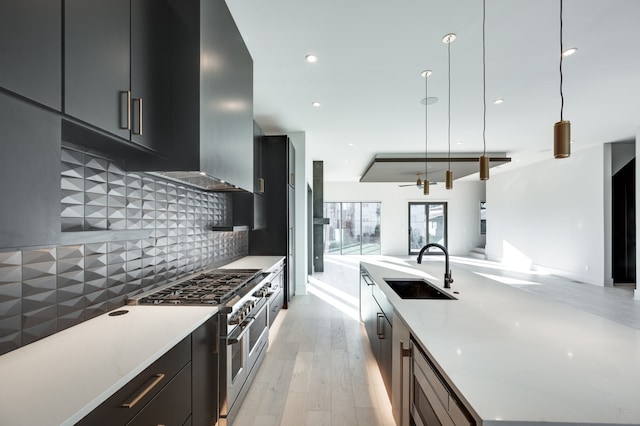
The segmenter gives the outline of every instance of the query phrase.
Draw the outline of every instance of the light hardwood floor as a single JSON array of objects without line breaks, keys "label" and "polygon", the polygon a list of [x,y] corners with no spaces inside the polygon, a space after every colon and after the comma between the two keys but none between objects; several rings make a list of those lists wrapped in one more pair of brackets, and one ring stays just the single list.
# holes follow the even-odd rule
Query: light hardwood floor
[{"label": "light hardwood floor", "polygon": [[357,297],[353,297],[354,284],[357,296],[358,273],[356,268],[345,265],[335,278],[342,278],[348,291],[344,292],[318,281],[309,294],[295,296],[288,310],[282,310],[270,332],[270,345],[264,361],[241,407],[233,426],[331,426],[353,425],[358,426],[394,426],[390,403],[363,327],[356,318],[358,307]]}]

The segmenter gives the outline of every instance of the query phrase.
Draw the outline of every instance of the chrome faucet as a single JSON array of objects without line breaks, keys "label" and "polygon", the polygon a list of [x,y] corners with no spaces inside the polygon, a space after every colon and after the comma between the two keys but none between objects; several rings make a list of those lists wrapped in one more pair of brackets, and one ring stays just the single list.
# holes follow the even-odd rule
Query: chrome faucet
[{"label": "chrome faucet", "polygon": [[451,288],[451,284],[453,281],[451,271],[449,268],[449,255],[447,249],[443,246],[439,244],[435,243],[429,243],[423,247],[420,251],[417,259],[417,263],[420,264],[422,263],[422,257],[424,253],[428,248],[433,247],[440,248],[438,249],[442,250],[445,256],[445,263],[444,284],[444,288]]}]

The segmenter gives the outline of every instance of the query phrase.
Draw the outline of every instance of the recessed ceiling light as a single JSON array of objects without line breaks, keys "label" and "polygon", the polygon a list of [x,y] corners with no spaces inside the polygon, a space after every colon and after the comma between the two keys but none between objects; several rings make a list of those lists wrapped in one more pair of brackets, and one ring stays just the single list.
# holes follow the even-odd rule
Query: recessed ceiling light
[{"label": "recessed ceiling light", "polygon": [[504,101],[504,99],[500,99],[502,98],[494,100],[494,104],[502,104]]},{"label": "recessed ceiling light", "polygon": [[578,49],[574,47],[566,49],[562,52],[562,56],[565,57],[573,55]]},{"label": "recessed ceiling light", "polygon": [[312,102],[312,106],[316,107],[320,107],[321,106],[320,102],[316,101],[314,102]]},{"label": "recessed ceiling light", "polygon": [[313,63],[317,62],[318,58],[315,54],[309,54],[305,56],[305,61],[309,63]]},{"label": "recessed ceiling light", "polygon": [[350,162],[348,160],[344,160],[345,164],[346,163]]},{"label": "recessed ceiling light", "polygon": [[461,145],[465,142],[461,141],[458,141],[457,144],[459,145]]},{"label": "recessed ceiling light", "polygon": [[430,105],[435,104],[438,100],[438,98],[436,97],[429,97],[427,98],[422,98],[420,102],[423,105]]},{"label": "recessed ceiling light", "polygon": [[348,146],[354,146],[354,144],[352,143],[348,143]]}]

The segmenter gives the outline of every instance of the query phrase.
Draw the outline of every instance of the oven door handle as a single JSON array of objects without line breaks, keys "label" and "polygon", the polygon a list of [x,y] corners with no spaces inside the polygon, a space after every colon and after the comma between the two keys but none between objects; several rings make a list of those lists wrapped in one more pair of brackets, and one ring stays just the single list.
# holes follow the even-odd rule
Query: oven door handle
[{"label": "oven door handle", "polygon": [[231,335],[227,339],[227,344],[228,346],[239,343],[239,342],[247,331],[248,331],[255,320],[255,318],[249,318],[248,321],[245,321],[237,327]]}]

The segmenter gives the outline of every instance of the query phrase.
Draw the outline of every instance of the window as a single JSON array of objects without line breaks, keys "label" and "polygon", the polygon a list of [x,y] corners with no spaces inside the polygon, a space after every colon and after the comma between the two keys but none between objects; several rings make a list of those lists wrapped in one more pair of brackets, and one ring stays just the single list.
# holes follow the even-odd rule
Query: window
[{"label": "window", "polygon": [[326,202],[324,206],[324,212],[323,217],[331,219],[329,224],[325,226],[325,243],[324,254],[380,254],[380,217],[381,203],[340,202],[332,203]]},{"label": "window", "polygon": [[[447,203],[430,203],[425,202],[415,203],[411,202],[409,205],[409,254],[417,254],[423,246],[429,243],[437,243],[446,247],[447,245]],[[430,248],[426,254],[430,252],[440,252],[434,248]]]}]

